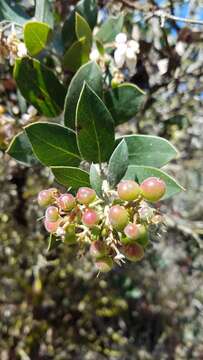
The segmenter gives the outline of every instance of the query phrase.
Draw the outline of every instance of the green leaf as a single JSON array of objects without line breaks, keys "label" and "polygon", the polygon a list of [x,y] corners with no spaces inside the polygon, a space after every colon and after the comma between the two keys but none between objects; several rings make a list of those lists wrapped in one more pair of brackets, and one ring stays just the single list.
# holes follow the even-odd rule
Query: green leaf
[{"label": "green leaf", "polygon": [[34,15],[35,20],[46,23],[52,28],[53,28],[54,24],[54,19],[53,12],[51,8],[49,0],[35,0],[35,5],[36,3],[35,10],[35,17]]},{"label": "green leaf", "polygon": [[33,152],[33,150],[30,142],[25,132],[23,131],[18,134],[14,137],[7,150],[7,153],[12,157],[16,159],[16,160],[24,165],[31,166],[32,166],[39,163],[38,162]]},{"label": "green leaf", "polygon": [[111,113],[115,123],[117,125],[121,124],[131,119],[139,110],[141,104],[142,104],[144,97],[144,93],[141,89],[134,85],[129,83],[126,83],[119,85],[115,88],[110,90],[105,93],[105,101],[106,105]]},{"label": "green leaf", "polygon": [[22,10],[22,9],[16,2],[9,0],[0,0],[0,21],[5,20],[17,23],[18,24],[22,25],[31,18]]},{"label": "green leaf", "polygon": [[164,180],[167,189],[163,199],[166,199],[178,193],[184,189],[181,185],[177,183],[177,181],[170,176],[168,174],[161,170],[153,167],[145,166],[136,166],[130,165],[128,168],[126,173],[124,177],[126,179],[131,179],[136,180],[140,183],[149,177],[154,176]]},{"label": "green leaf", "polygon": [[38,60],[26,58],[21,59],[17,59],[14,70],[14,77],[17,83],[17,85],[22,94],[27,101],[37,108],[40,113],[48,117],[55,117],[59,115],[63,110],[64,103],[66,92],[65,88],[58,80],[52,71],[47,68],[41,64]]},{"label": "green leaf", "polygon": [[160,137],[147,135],[128,135],[118,139],[119,140],[123,138],[126,142],[128,147],[129,159],[129,165],[141,165],[150,166],[161,167],[168,163],[171,160],[177,156],[177,151],[171,143],[165,139]]},{"label": "green leaf", "polygon": [[73,43],[71,47],[66,51],[63,60],[63,67],[68,70],[72,72],[76,72],[80,67],[81,65],[86,63],[89,59],[89,53],[85,45],[85,37],[84,37],[79,40]]},{"label": "green leaf", "polygon": [[97,33],[96,35],[96,39],[97,39],[103,43],[106,43],[114,41],[117,34],[121,32],[124,24],[124,18],[123,14],[120,15],[116,17],[109,17],[102,25],[100,29]]},{"label": "green leaf", "polygon": [[52,167],[52,171],[58,183],[59,183],[67,187],[71,187],[75,190],[76,190],[80,187],[86,186],[90,186],[89,175],[87,172],[75,167]]},{"label": "green leaf", "polygon": [[82,16],[77,13],[76,12],[75,29],[78,40],[82,39],[83,37],[85,38],[85,42],[84,46],[87,48],[87,52],[90,52],[92,45],[92,33],[90,28],[87,22]]},{"label": "green leaf", "polygon": [[98,65],[94,62],[89,62],[82,66],[75,75],[72,79],[70,84],[68,90],[65,102],[65,107],[64,122],[67,127],[75,129],[75,115],[77,103],[85,80],[91,87],[99,97],[102,97],[102,73]]},{"label": "green leaf", "polygon": [[85,160],[92,162],[99,163],[104,162],[108,160],[113,150],[115,141],[114,138],[114,126],[112,118],[108,110],[105,105],[102,101],[92,89],[85,83],[84,84],[80,96],[77,107],[76,114],[76,125],[77,141],[80,152]]},{"label": "green leaf", "polygon": [[50,36],[52,31],[50,27],[47,24],[38,22],[30,21],[25,24],[24,29],[24,41],[28,51],[31,56],[34,56],[40,53],[46,46],[50,38]]},{"label": "green leaf", "polygon": [[81,159],[78,150],[76,141],[76,137],[75,133],[71,130],[62,126],[57,124],[49,123],[38,122],[27,126],[25,129],[27,135],[32,145],[34,152],[39,160],[46,166],[64,166],[68,165],[72,166],[76,166],[80,163]]},{"label": "green leaf", "polygon": [[121,180],[125,173],[128,166],[128,148],[126,143],[123,139],[118,145],[114,151],[110,159],[108,169],[108,174],[107,178],[110,185],[113,187]]},{"label": "green leaf", "polygon": [[95,0],[81,0],[76,4],[75,8],[72,13],[68,16],[67,20],[66,20],[62,29],[62,38],[63,42],[67,49],[77,38],[75,32],[75,15],[76,11],[78,13],[86,20],[92,30],[94,28],[97,22],[97,14],[98,10],[97,5],[97,1]]},{"label": "green leaf", "polygon": [[94,189],[99,197],[102,197],[102,177],[99,170],[95,164],[92,164],[90,168],[90,184],[93,189]]}]

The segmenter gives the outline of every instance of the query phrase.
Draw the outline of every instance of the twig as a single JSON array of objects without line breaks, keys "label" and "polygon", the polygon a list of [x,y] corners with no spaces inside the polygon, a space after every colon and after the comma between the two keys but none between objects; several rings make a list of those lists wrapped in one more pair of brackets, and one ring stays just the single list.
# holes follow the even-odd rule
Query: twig
[{"label": "twig", "polygon": [[179,17],[174,15],[167,12],[162,9],[158,9],[155,7],[151,5],[149,5],[145,6],[137,3],[132,3],[131,1],[127,0],[120,0],[123,4],[132,9],[133,9],[146,13],[151,17],[157,17],[162,19],[162,24],[166,19],[171,20],[177,22],[183,22],[191,24],[202,25],[203,25],[203,21],[194,19]]}]

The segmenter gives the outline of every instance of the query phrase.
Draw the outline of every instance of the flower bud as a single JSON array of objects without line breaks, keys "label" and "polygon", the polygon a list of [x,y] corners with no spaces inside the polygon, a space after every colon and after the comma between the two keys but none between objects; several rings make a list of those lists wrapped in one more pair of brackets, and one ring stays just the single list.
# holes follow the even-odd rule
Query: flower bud
[{"label": "flower bud", "polygon": [[58,220],[59,216],[59,212],[57,207],[55,206],[49,206],[46,210],[45,217],[47,221],[52,222],[56,222]]},{"label": "flower bud", "polygon": [[38,203],[40,206],[45,207],[52,204],[54,201],[55,200],[53,194],[53,190],[51,189],[46,189],[48,190],[43,190],[39,192],[38,197]]},{"label": "flower bud", "polygon": [[134,223],[129,223],[124,229],[124,233],[128,238],[132,240],[136,240],[139,236],[139,231],[138,226]]},{"label": "flower bud", "polygon": [[54,222],[49,222],[49,221],[45,219],[44,222],[45,229],[50,233],[55,233],[60,224],[60,218],[58,221]]}]

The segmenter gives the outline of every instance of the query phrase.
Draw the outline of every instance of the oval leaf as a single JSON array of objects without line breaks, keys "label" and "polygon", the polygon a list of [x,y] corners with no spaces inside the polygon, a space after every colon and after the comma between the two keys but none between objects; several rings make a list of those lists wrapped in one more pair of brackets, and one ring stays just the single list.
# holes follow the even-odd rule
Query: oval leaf
[{"label": "oval leaf", "polygon": [[178,193],[184,189],[181,185],[177,183],[177,181],[170,176],[168,174],[161,170],[153,167],[141,166],[136,166],[130,165],[128,168],[126,173],[124,177],[126,179],[130,179],[137,180],[139,184],[147,178],[152,176],[157,177],[163,180],[166,184],[166,192],[163,198],[164,199],[166,199]]},{"label": "oval leaf", "polygon": [[38,21],[46,23],[52,28],[53,28],[54,24],[54,19],[53,12],[51,9],[50,3],[49,0],[35,0],[35,19]]},{"label": "oval leaf", "polygon": [[24,41],[26,45],[28,51],[30,55],[34,56],[40,53],[46,46],[50,38],[51,33],[51,29],[47,24],[38,22],[30,21],[32,22],[27,22],[24,27]]},{"label": "oval leaf", "polygon": [[77,141],[80,152],[85,160],[92,162],[99,163],[104,162],[108,160],[113,150],[114,146],[114,126],[112,118],[108,110],[102,101],[92,89],[85,83],[81,92],[77,107],[76,114],[76,125]]},{"label": "oval leaf", "polygon": [[38,122],[30,125],[25,128],[26,133],[32,145],[33,150],[37,157],[44,165],[49,166],[60,166],[64,165],[77,166],[81,161],[77,146],[75,133],[71,130],[56,124],[48,123],[42,123]]},{"label": "oval leaf", "polygon": [[160,137],[147,135],[129,135],[122,137],[126,142],[128,147],[129,159],[129,165],[143,165],[148,166],[161,167],[168,163],[172,159],[176,157],[178,153],[174,146],[168,141],[165,139]]},{"label": "oval leaf", "polygon": [[125,173],[128,166],[128,148],[126,143],[123,139],[118,145],[114,151],[110,159],[108,169],[108,174],[107,178],[110,185],[113,187],[121,180]]},{"label": "oval leaf", "polygon": [[38,162],[33,152],[33,150],[30,142],[25,132],[21,132],[15,136],[9,146],[7,150],[7,153],[16,160],[24,165],[28,166],[32,166],[36,164],[38,164]]},{"label": "oval leaf", "polygon": [[87,172],[75,167],[52,167],[52,171],[57,181],[58,182],[68,188],[71,187],[75,190],[76,190],[80,187],[86,186],[90,186],[89,175]]},{"label": "oval leaf", "polygon": [[99,31],[97,32],[96,37],[99,40],[103,43],[106,43],[114,41],[117,34],[121,32],[124,24],[124,17],[122,13],[121,15],[120,15],[116,17],[109,17],[102,25]]},{"label": "oval leaf", "polygon": [[102,177],[99,170],[95,164],[92,164],[90,168],[90,182],[91,186],[96,192],[99,197],[102,197]]},{"label": "oval leaf", "polygon": [[77,13],[76,14],[75,25],[75,29],[78,40],[79,40],[84,37],[85,37],[85,45],[88,51],[90,52],[92,44],[92,33],[90,28],[87,22],[82,16]]},{"label": "oval leaf", "polygon": [[102,97],[102,74],[100,69],[98,65],[94,62],[89,62],[82,66],[75,75],[71,81],[68,90],[65,102],[65,107],[64,122],[67,127],[74,129],[75,127],[75,115],[77,103],[85,80],[88,83],[98,96]]},{"label": "oval leaf", "polygon": [[0,0],[0,21],[5,20],[17,23],[18,24],[22,25],[31,18],[22,10],[22,9],[16,2],[5,0]]},{"label": "oval leaf", "polygon": [[76,72],[82,64],[86,63],[89,59],[89,53],[85,45],[85,37],[84,37],[79,40],[73,43],[72,45],[66,52],[63,59],[63,67],[68,70],[72,72]]},{"label": "oval leaf", "polygon": [[37,60],[26,58],[21,59],[17,59],[14,70],[14,77],[21,93],[27,101],[37,108],[40,113],[48,117],[56,117],[61,113],[63,109],[66,92],[64,86],[60,83],[56,77],[53,72],[44,66]]},{"label": "oval leaf", "polygon": [[136,86],[132,84],[125,83],[117,86],[116,88],[110,90],[105,93],[105,101],[106,105],[111,113],[115,123],[117,125],[121,124],[131,119],[137,113],[144,98],[144,93],[141,89]]}]

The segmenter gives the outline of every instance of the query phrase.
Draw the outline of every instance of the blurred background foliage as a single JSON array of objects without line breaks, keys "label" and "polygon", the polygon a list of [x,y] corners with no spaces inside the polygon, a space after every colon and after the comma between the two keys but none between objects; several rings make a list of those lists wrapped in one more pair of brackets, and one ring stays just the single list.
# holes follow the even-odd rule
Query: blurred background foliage
[{"label": "blurred background foliage", "polygon": [[[136,25],[141,50],[138,59],[135,74],[130,80],[147,91],[147,98],[136,118],[118,128],[118,134],[135,132],[159,135],[169,139],[175,144],[180,153],[179,158],[167,168],[188,190],[175,198],[162,204],[161,209],[166,215],[166,226],[154,240],[144,260],[137,264],[128,264],[109,273],[98,277],[90,259],[83,257],[76,258],[74,248],[61,246],[47,253],[48,240],[39,219],[42,214],[36,203],[37,192],[53,183],[49,173],[38,166],[29,169],[18,164],[2,151],[0,155],[0,360],[36,360],[66,360],[70,359],[98,360],[109,359],[128,360],[132,359],[145,360],[182,360],[203,359],[203,279],[202,275],[203,195],[202,163],[203,93],[203,65],[202,61],[203,49],[203,27],[176,22],[166,21],[162,29],[157,18],[146,20],[143,11],[129,9],[120,1],[99,1],[102,17],[110,13],[117,14],[123,9],[128,12],[129,26]],[[5,140],[5,123],[9,126],[6,131],[9,140],[18,129],[19,121],[26,112],[26,105],[18,95],[11,74],[11,68],[5,64],[0,66],[0,136]],[[201,1],[174,1],[151,2],[137,1],[133,3],[145,5],[151,3],[177,15],[201,18],[203,11]],[[62,22],[76,2],[55,0],[52,4],[57,23]],[[159,60],[168,59],[168,67],[166,73],[162,73]],[[32,1],[20,1],[32,15]]]}]

